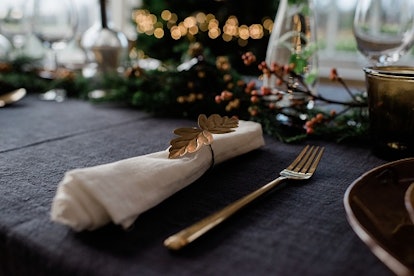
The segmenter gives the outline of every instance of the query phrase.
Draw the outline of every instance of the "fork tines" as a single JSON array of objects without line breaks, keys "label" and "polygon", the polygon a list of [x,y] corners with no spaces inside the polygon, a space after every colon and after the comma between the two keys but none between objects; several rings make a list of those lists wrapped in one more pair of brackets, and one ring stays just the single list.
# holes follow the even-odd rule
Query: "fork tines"
[{"label": "fork tines", "polygon": [[287,170],[291,170],[296,172],[307,173],[313,174],[315,171],[318,165],[323,153],[324,149],[323,147],[315,146],[311,146],[307,145],[301,152],[295,160],[288,166]]}]

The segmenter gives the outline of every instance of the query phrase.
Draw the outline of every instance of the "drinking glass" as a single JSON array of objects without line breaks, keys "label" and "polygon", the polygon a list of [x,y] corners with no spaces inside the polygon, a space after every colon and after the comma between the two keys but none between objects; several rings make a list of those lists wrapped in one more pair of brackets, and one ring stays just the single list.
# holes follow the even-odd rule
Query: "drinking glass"
[{"label": "drinking glass", "polygon": [[45,71],[51,76],[59,69],[59,65],[56,51],[64,49],[66,46],[75,36],[77,25],[77,18],[76,9],[72,1],[72,0],[34,0],[33,21],[33,34],[40,40],[47,50],[47,58],[44,67]]},{"label": "drinking glass", "polygon": [[354,18],[353,27],[354,35],[356,39],[358,50],[374,65],[381,66],[391,64],[397,62],[411,47],[413,43],[414,31],[414,0],[359,0],[357,4]]},{"label": "drinking glass", "polygon": [[13,49],[13,56],[23,55],[23,50],[27,39],[30,32],[30,10],[25,0],[2,0],[2,6],[3,12],[1,13],[0,24],[0,32],[12,43]]}]

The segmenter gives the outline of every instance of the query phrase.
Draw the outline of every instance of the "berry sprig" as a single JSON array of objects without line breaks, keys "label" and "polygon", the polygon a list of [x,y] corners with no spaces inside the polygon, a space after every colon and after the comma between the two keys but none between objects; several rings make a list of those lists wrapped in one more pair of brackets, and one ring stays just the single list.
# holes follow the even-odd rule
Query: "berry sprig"
[{"label": "berry sprig", "polygon": [[[346,136],[353,136],[349,133],[353,131],[351,127],[355,125],[355,120],[364,120],[364,111],[353,113],[348,111],[356,109],[363,109],[367,106],[366,97],[363,93],[355,95],[339,75],[335,68],[331,70],[330,79],[342,85],[350,97],[350,100],[342,101],[327,98],[322,95],[314,93],[310,87],[305,81],[303,76],[296,73],[294,64],[284,64],[272,63],[270,66],[264,61],[257,64],[261,79],[273,80],[274,84],[264,83],[258,86],[255,81],[251,81],[245,84],[244,89],[245,93],[241,94],[230,89],[225,90],[215,97],[216,104],[227,104],[226,111],[237,109],[237,107],[246,107],[239,102],[248,102],[247,111],[252,119],[261,122],[266,122],[266,126],[275,127],[269,132],[276,133],[277,123],[275,118],[280,114],[292,117],[296,115],[295,122],[303,131],[306,136],[313,135],[324,135],[334,133],[340,135],[340,131],[347,132]],[[343,106],[341,111],[330,110],[332,111],[317,110],[315,107],[309,109],[308,102],[315,102],[327,104],[335,104]],[[256,64],[256,58],[253,53],[249,52],[242,55],[243,62],[247,67]],[[237,99],[237,106],[232,102]],[[295,98],[294,95],[300,95]],[[295,110],[298,112],[291,112]]]}]

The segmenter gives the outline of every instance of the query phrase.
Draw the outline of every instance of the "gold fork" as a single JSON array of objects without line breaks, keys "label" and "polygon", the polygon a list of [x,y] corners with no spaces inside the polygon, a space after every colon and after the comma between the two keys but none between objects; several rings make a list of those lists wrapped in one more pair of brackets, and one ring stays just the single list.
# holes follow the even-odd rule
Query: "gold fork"
[{"label": "gold fork", "polygon": [[164,241],[164,245],[168,248],[174,250],[178,250],[195,240],[216,226],[247,205],[264,194],[271,190],[284,180],[292,179],[293,180],[305,180],[310,178],[314,173],[322,156],[324,149],[323,147],[308,146],[308,144],[290,165],[285,169],[280,172],[280,176],[257,190],[247,195],[224,208],[177,233],[169,237]]}]

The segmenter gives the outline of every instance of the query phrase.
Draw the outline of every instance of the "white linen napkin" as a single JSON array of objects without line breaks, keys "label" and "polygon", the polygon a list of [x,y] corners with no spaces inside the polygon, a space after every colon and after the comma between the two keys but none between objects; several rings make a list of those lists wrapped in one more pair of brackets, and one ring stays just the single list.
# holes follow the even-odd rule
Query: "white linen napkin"
[{"label": "white linen napkin", "polygon": [[[178,159],[168,159],[169,151],[167,150],[131,158],[107,164],[86,168],[76,169],[66,172],[64,178],[59,184],[57,191],[52,203],[51,214],[52,221],[68,225],[76,231],[89,230],[94,230],[110,222],[120,225],[125,229],[131,226],[138,216],[142,213],[158,204],[176,192],[190,184],[200,177],[212,166],[212,152],[206,145],[198,151]],[[216,164],[258,148],[264,145],[261,125],[257,123],[248,121],[239,121],[239,125],[234,132],[223,134],[213,135],[214,139],[211,145],[214,153],[214,160]]]}]

